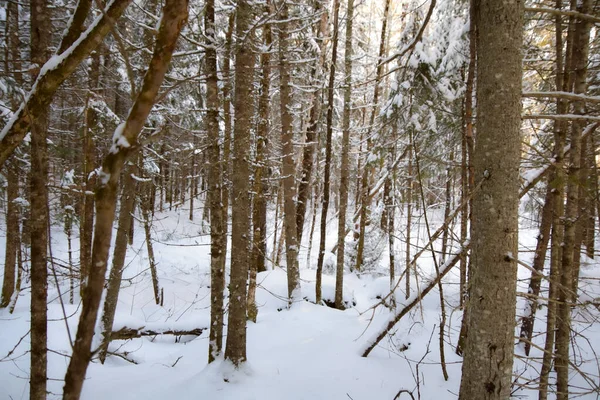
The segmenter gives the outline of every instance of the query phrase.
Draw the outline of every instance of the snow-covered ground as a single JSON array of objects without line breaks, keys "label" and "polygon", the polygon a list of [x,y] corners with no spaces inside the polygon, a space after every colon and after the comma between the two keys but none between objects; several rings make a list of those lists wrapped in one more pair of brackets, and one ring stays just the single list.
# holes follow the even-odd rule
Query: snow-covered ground
[{"label": "snow-covered ground", "polygon": [[[444,292],[448,317],[444,340],[449,380],[444,382],[440,364],[439,338],[440,308],[439,293],[435,289],[396,326],[394,334],[383,341],[368,358],[362,358],[360,354],[368,340],[382,328],[392,314],[384,305],[371,309],[389,290],[388,253],[384,250],[376,273],[358,275],[347,272],[344,280],[345,300],[355,306],[343,311],[302,301],[286,309],[286,271],[278,266],[258,275],[257,301],[259,312],[257,323],[248,323],[248,362],[242,370],[236,371],[223,359],[207,366],[208,329],[199,337],[175,337],[169,335],[113,342],[110,349],[124,357],[110,356],[104,366],[95,360],[89,367],[82,399],[355,399],[393,399],[402,390],[411,391],[416,399],[451,399],[457,397],[460,380],[461,358],[454,353],[462,316],[458,308],[458,269],[451,271],[444,280]],[[164,292],[164,306],[155,305],[142,226],[136,226],[134,245],[129,248],[114,330],[124,326],[153,329],[188,329],[209,327],[209,237],[203,234],[201,223],[187,220],[188,210],[156,213],[153,235],[160,285]],[[29,283],[25,283],[14,313],[0,309],[0,399],[28,399],[29,343]],[[49,342],[48,367],[50,398],[60,398],[70,350],[69,335],[74,336],[79,316],[79,297],[75,296],[75,305],[68,304],[68,283],[59,278],[66,316],[65,320],[56,285],[51,283],[49,290]],[[574,330],[582,333],[575,353],[581,369],[593,373],[598,385],[598,366],[594,348],[600,349],[600,324],[594,322],[600,314],[592,305],[574,313]],[[306,266],[308,226],[300,256],[303,297],[313,301],[318,232],[313,239],[310,265]],[[599,296],[600,266],[586,259],[582,271],[583,300],[592,300]],[[530,263],[537,233],[536,229],[522,229],[520,241],[522,260]],[[59,260],[67,260],[66,241],[61,226],[53,226],[52,253]],[[538,375],[539,364],[517,360],[514,369],[522,385]],[[422,277],[430,276],[434,271],[430,256],[425,253],[418,264]],[[324,275],[323,298],[333,299],[335,280],[333,275]],[[397,240],[396,258],[398,274],[404,267],[404,242]],[[331,220],[327,240],[330,249],[336,240],[337,221]],[[520,269],[520,291],[524,292],[530,272]],[[426,231],[415,223],[413,237],[419,232],[420,246],[425,243]],[[572,385],[590,387],[575,371]],[[536,392],[520,390],[514,396],[537,398]],[[395,293],[400,305],[404,298],[403,282]],[[0,260],[4,257],[4,241],[0,239]],[[398,218],[399,236],[403,238],[402,219]],[[544,336],[539,334],[534,342],[543,346]],[[538,319],[535,331],[541,330],[544,323]],[[409,399],[410,395],[402,392],[397,399]],[[541,357],[541,351],[533,350],[532,357]],[[76,237],[73,242],[76,259],[78,242]],[[432,212],[433,220],[439,222],[439,215]],[[518,312],[524,307],[520,297]],[[414,280],[411,288],[419,290]],[[269,255],[273,243],[269,238]],[[543,308],[537,316],[545,316]]]}]

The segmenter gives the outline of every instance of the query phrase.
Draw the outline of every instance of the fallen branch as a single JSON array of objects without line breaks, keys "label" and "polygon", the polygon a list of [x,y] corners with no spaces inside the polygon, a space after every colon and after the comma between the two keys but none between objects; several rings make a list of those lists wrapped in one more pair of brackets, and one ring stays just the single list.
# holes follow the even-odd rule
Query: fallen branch
[{"label": "fallen branch", "polygon": [[200,336],[206,328],[197,328],[189,330],[182,330],[164,329],[166,330],[159,329],[155,330],[151,329],[145,329],[145,327],[133,328],[124,327],[120,329],[111,333],[110,338],[111,341],[118,340],[127,340],[149,336],[167,335],[182,336],[188,335],[193,336]]},{"label": "fallen branch", "polygon": [[430,292],[437,284],[452,268],[468,250],[468,242],[460,251],[457,255],[456,253],[453,258],[448,261],[439,267],[439,275],[432,277],[420,291],[412,295],[403,306],[401,306],[385,327],[375,338],[368,342],[366,347],[362,354],[362,357],[367,357],[370,353],[378,344],[400,320],[404,316]]}]

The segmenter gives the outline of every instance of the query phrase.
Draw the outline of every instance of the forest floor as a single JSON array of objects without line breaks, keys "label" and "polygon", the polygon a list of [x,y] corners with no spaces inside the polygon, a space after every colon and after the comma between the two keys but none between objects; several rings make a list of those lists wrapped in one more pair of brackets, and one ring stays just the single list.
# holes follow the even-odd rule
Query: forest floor
[{"label": "forest floor", "polygon": [[[383,306],[372,309],[390,290],[387,246],[383,245],[373,271],[359,275],[347,271],[344,280],[345,301],[354,305],[343,311],[315,304],[315,268],[318,249],[318,232],[313,239],[313,248],[307,265],[308,228],[300,255],[302,292],[306,299],[287,309],[287,286],[285,269],[278,267],[258,275],[257,303],[259,311],[257,323],[248,323],[247,334],[248,361],[243,369],[235,370],[223,359],[207,366],[208,330],[210,315],[209,236],[203,234],[202,223],[188,221],[186,209],[155,214],[153,236],[160,285],[164,294],[163,307],[155,304],[142,225],[136,227],[133,244],[129,249],[114,329],[131,328],[189,330],[202,327],[202,335],[177,337],[164,335],[112,342],[110,350],[121,356],[111,355],[103,365],[96,361],[89,366],[82,399],[333,399],[359,400],[388,399],[415,399],[456,399],[460,384],[461,358],[454,353],[463,313],[458,309],[459,291],[458,267],[454,268],[443,280],[447,314],[444,345],[449,380],[444,381],[441,369],[439,344],[440,298],[436,289],[396,325],[395,331],[365,359],[360,355],[366,344],[389,320],[392,310]],[[13,315],[0,309],[0,399],[27,399],[29,362],[29,283],[25,281]],[[73,305],[69,304],[68,280],[63,277],[64,269],[56,265],[57,279],[50,275],[48,315],[49,339],[48,369],[50,398],[60,397],[71,350],[69,335],[74,336],[80,311],[78,292]],[[590,375],[591,383],[574,370],[571,382],[574,391],[583,392],[598,382],[599,362],[594,349],[600,349],[600,311],[591,305],[574,310],[574,352],[578,368]],[[581,302],[600,298],[600,264],[584,258]],[[528,386],[538,375],[541,351],[534,349],[529,360],[518,358],[514,364],[515,382]],[[52,226],[52,254],[61,264],[68,260],[67,241],[61,226]],[[520,236],[520,259],[528,264],[532,258],[537,230],[523,227]],[[333,299],[335,280],[333,269],[326,268],[323,284],[323,299]],[[428,277],[435,273],[431,257],[426,254],[417,262],[421,276]],[[404,268],[404,241],[396,240],[397,275]],[[327,248],[332,248],[336,239],[337,220],[331,220],[328,227]],[[519,292],[526,292],[530,271],[519,268]],[[425,229],[417,221],[413,227],[419,248],[425,244]],[[538,398],[534,389],[515,388],[515,398]],[[545,307],[537,313],[536,333],[544,329]],[[396,291],[397,304],[402,304],[405,286],[403,281]],[[78,261],[78,240],[73,239],[73,259]],[[535,343],[543,346],[545,334],[535,336]],[[0,240],[0,259],[4,258],[3,236]],[[269,255],[273,241],[271,225],[269,233]],[[518,313],[523,309],[523,298],[519,297]],[[582,398],[597,398],[598,394],[587,394]],[[420,290],[413,279],[412,290]],[[58,287],[62,296],[64,311],[60,301]],[[396,226],[403,227],[403,222],[400,218]]]}]

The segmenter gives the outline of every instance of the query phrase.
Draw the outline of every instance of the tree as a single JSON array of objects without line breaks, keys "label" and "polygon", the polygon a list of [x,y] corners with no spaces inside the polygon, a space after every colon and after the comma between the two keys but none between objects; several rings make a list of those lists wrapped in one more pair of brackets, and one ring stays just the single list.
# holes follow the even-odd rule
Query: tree
[{"label": "tree", "polygon": [[327,219],[330,197],[330,182],[332,149],[333,118],[334,102],[334,91],[336,67],[337,59],[339,10],[340,4],[339,0],[333,0],[333,24],[332,55],[329,79],[327,103],[326,126],[326,143],[325,158],[323,192],[321,207],[321,212],[320,235],[318,261],[316,275],[316,302],[318,305],[321,301],[322,272],[325,254],[325,246]]},{"label": "tree", "polygon": [[207,109],[206,122],[209,144],[208,159],[209,163],[208,170],[209,185],[208,192],[208,199],[210,210],[211,240],[211,318],[209,340],[209,362],[213,361],[221,352],[223,339],[223,296],[225,285],[225,273],[222,260],[226,255],[222,245],[227,241],[224,229],[222,195],[221,187],[223,182],[221,174],[219,138],[219,124],[216,39],[216,33],[214,9],[214,0],[208,0],[205,5],[205,25],[206,45],[205,68],[207,79]]},{"label": "tree", "polygon": [[[49,104],[45,104],[34,110],[38,117],[32,121],[31,128],[30,211],[31,255],[31,360],[30,399],[45,399],[47,383],[47,303],[48,282],[47,255],[49,218],[48,209],[48,160],[47,137]],[[41,68],[50,56],[50,10],[49,3],[45,0],[31,0],[31,47],[32,61],[37,68]]]},{"label": "tree", "polygon": [[518,219],[521,100],[521,51],[523,32],[523,1],[481,0],[477,17],[478,36],[477,47],[477,130],[478,134],[473,163],[475,180],[485,180],[473,202],[473,229],[472,262],[473,267],[468,309],[468,334],[466,340],[460,394],[460,399],[505,399],[509,397],[514,349],[513,343],[515,314]]},{"label": "tree", "polygon": [[283,167],[282,166],[283,180],[284,206],[284,225],[286,245],[286,261],[289,305],[300,297],[300,286],[298,260],[299,247],[296,224],[296,190],[295,181],[296,177],[295,168],[293,143],[292,116],[290,109],[291,103],[291,95],[290,74],[288,60],[288,9],[287,0],[283,0],[280,7],[279,40],[279,59],[280,95],[281,132]]},{"label": "tree", "polygon": [[349,175],[349,153],[351,108],[352,84],[352,59],[353,55],[352,44],[353,20],[354,10],[354,0],[348,0],[347,7],[347,13],[345,45],[344,73],[345,77],[344,104],[342,124],[343,133],[340,174],[340,184],[339,195],[340,201],[338,227],[338,243],[335,296],[335,307],[341,310],[344,306],[343,301],[343,281],[345,261],[346,214],[347,214],[348,195]]},{"label": "tree", "polygon": [[109,153],[104,159],[95,194],[97,222],[95,226],[89,280],[84,292],[82,312],[80,318],[73,352],[66,375],[63,398],[67,400],[77,400],[80,396],[87,368],[91,358],[91,343],[103,289],[111,240],[120,173],[128,157],[135,153],[139,147],[138,137],[155,102],[160,88],[170,63],[180,32],[187,19],[187,0],[166,0],[153,55],[144,78],[143,84],[126,120],[115,131]]},{"label": "tree", "polygon": [[232,209],[232,236],[231,241],[233,250],[231,261],[228,331],[226,343],[225,358],[237,366],[246,361],[246,349],[247,285],[250,246],[250,224],[251,206],[249,192],[250,187],[249,182],[250,178],[249,159],[251,118],[253,113],[252,101],[253,95],[253,81],[254,55],[251,46],[254,33],[250,29],[253,18],[253,8],[248,0],[240,0],[237,4],[236,12],[235,43],[235,82],[234,109],[235,117],[234,122],[232,192],[232,198],[235,205]]}]

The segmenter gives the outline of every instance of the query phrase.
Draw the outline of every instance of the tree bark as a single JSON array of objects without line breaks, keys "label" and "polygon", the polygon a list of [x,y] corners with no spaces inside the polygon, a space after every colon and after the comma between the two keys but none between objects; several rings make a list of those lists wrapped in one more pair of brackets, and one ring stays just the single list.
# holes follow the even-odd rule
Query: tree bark
[{"label": "tree bark", "polygon": [[250,172],[249,167],[250,131],[253,112],[252,102],[253,94],[253,80],[254,56],[251,44],[252,34],[249,30],[253,17],[252,7],[248,0],[240,0],[237,4],[236,12],[235,47],[235,70],[234,125],[232,190],[232,200],[235,205],[232,209],[232,250],[231,263],[228,330],[226,343],[225,358],[238,367],[246,360],[246,336],[247,294],[246,287],[248,275],[250,244],[250,225],[251,207],[249,193]]},{"label": "tree bark", "polygon": [[529,284],[528,293],[531,297],[526,300],[526,305],[524,315],[522,319],[520,334],[520,342],[524,347],[525,354],[529,355],[530,351],[536,312],[538,307],[538,298],[540,293],[541,283],[548,245],[549,244],[554,206],[553,189],[553,183],[554,173],[551,177],[548,182],[541,219],[539,231],[533,263],[533,269]]},{"label": "tree bark", "polygon": [[386,0],[382,22],[382,28],[380,40],[379,55],[374,85],[373,104],[370,117],[367,134],[367,157],[363,168],[361,187],[361,198],[360,219],[359,234],[357,246],[356,266],[356,270],[360,271],[362,266],[365,240],[366,227],[369,223],[369,216],[370,190],[369,186],[370,170],[371,167],[368,159],[372,149],[372,140],[371,135],[377,113],[378,113],[379,87],[383,73],[383,61],[386,55],[386,49],[385,42],[390,4],[390,0]]},{"label": "tree bark", "polygon": [[335,302],[336,309],[344,309],[343,294],[343,283],[345,260],[346,219],[348,200],[349,173],[350,165],[349,155],[350,145],[350,123],[352,104],[352,83],[353,65],[352,61],[353,53],[352,41],[353,37],[354,0],[348,0],[347,5],[347,13],[345,37],[344,82],[345,86],[344,91],[344,104],[342,122],[342,147],[340,173],[338,234],[337,241],[338,245],[336,275]]},{"label": "tree bark", "polygon": [[[20,246],[20,207],[15,202],[19,194],[19,169],[18,160],[13,158],[5,165],[5,172],[7,184],[6,189],[6,200],[7,204],[6,213],[6,225],[7,229],[5,253],[4,275],[0,300],[0,308],[8,307],[15,291],[15,287],[17,252]],[[6,16],[5,37],[7,42],[6,49],[5,70],[8,74],[9,70],[17,85],[22,82],[22,77],[20,72],[21,68],[20,56],[19,23],[18,5],[14,2],[8,2],[6,5]]]},{"label": "tree bark", "polygon": [[79,323],[73,353],[66,373],[63,397],[66,400],[79,400],[86,372],[91,356],[91,343],[103,289],[115,211],[119,176],[126,159],[139,148],[138,137],[153,106],[166,73],[181,30],[187,19],[187,0],[166,0],[152,59],[145,75],[142,87],[125,123],[119,125],[113,138],[113,144],[103,163],[99,178],[99,184],[95,192],[97,221],[95,228],[89,281],[84,294],[82,312]]},{"label": "tree bark", "polygon": [[[37,116],[30,125],[31,135],[30,203],[31,265],[31,354],[30,399],[45,399],[47,394],[47,294],[48,286],[47,255],[49,219],[48,210],[48,160],[47,137],[49,107],[50,101],[32,110]],[[50,20],[51,16],[50,5],[46,0],[30,0],[31,18],[31,57],[33,65],[39,68],[47,61],[50,55],[49,49],[50,43]]]},{"label": "tree bark", "polygon": [[328,103],[326,119],[326,143],[324,173],[323,190],[321,209],[320,234],[318,260],[316,274],[316,303],[320,305],[322,294],[322,272],[326,248],[325,250],[327,220],[330,198],[330,183],[332,148],[333,120],[335,80],[337,58],[339,14],[340,0],[333,0],[333,14],[334,12],[333,25],[332,52],[328,90]]},{"label": "tree bark", "polygon": [[[321,104],[321,91],[315,88],[312,95],[310,112],[306,132],[306,140],[303,150],[302,167],[298,187],[298,197],[296,223],[298,244],[302,243],[303,232],[306,210],[310,192],[310,184],[313,172],[313,165],[319,165],[313,162],[315,150],[317,149],[316,142],[318,141],[317,134]],[[323,0],[316,0],[316,11],[321,11],[322,13],[317,29],[316,37],[318,50],[317,58],[312,71],[311,82],[319,82],[318,77],[322,70],[325,60],[325,53],[323,50],[325,40],[324,36],[327,29],[328,17],[328,12],[323,9]]]},{"label": "tree bark", "polygon": [[280,102],[281,124],[283,188],[284,194],[284,220],[286,248],[286,265],[287,273],[289,306],[300,297],[300,286],[298,260],[298,246],[296,222],[296,206],[295,167],[293,142],[292,115],[289,108],[291,104],[291,89],[288,59],[289,55],[288,48],[288,9],[287,0],[283,0],[280,9],[280,16],[281,20],[278,25],[279,43]]},{"label": "tree bark", "polygon": [[208,194],[208,200],[210,211],[211,252],[211,315],[208,358],[209,363],[219,356],[222,350],[223,336],[225,273],[222,262],[226,255],[223,246],[227,239],[224,230],[222,202],[222,190],[223,182],[221,172],[219,137],[219,110],[217,64],[216,47],[217,49],[215,19],[214,0],[207,0],[205,4],[204,27],[206,39],[205,65],[207,98],[206,126],[208,138],[208,175],[209,179]]},{"label": "tree bark", "polygon": [[484,180],[479,193],[473,199],[473,239],[472,258],[473,267],[468,310],[468,334],[466,340],[459,399],[507,399],[510,395],[514,346],[513,342],[515,313],[518,246],[518,220],[521,100],[523,17],[523,2],[519,0],[507,2],[495,0],[479,0],[479,11],[476,15],[478,31],[477,52],[477,116],[477,144],[474,155],[474,175]]},{"label": "tree bark", "polygon": [[[252,216],[253,224],[253,235],[252,258],[250,266],[250,281],[248,291],[248,319],[256,323],[258,312],[256,304],[256,278],[257,272],[265,271],[266,247],[267,234],[266,230],[267,212],[266,185],[265,181],[267,173],[266,145],[268,140],[269,128],[269,114],[270,108],[269,104],[270,94],[270,63],[271,57],[269,52],[271,48],[272,40],[271,26],[268,24],[263,27],[263,39],[265,50],[260,56],[261,70],[261,79],[260,83],[261,91],[258,104],[258,119],[254,183],[253,212]],[[267,0],[264,12],[271,13],[271,2]]]},{"label": "tree bark", "polygon": [[[575,298],[573,294],[575,275],[574,260],[576,248],[576,232],[579,219],[579,194],[581,155],[583,121],[573,121],[571,127],[570,148],[567,187],[567,201],[565,209],[564,230],[564,243],[562,257],[562,268],[560,272],[560,285],[558,292],[556,345],[557,353],[555,363],[557,374],[557,400],[568,399],[569,395],[568,381],[569,365],[571,305]],[[587,67],[589,51],[590,23],[583,20],[576,20],[575,25],[572,58],[574,85],[573,89],[575,94],[584,94],[587,89]],[[588,13],[592,5],[590,0],[585,0],[577,3],[577,11],[581,13]],[[583,101],[571,102],[574,114],[583,115],[585,111],[585,105]]]},{"label": "tree bark", "polygon": [[123,187],[123,191],[121,197],[117,235],[115,242],[115,247],[113,253],[112,266],[109,277],[107,290],[101,319],[102,323],[102,341],[100,347],[99,357],[102,363],[105,361],[111,336],[121,283],[123,269],[126,255],[129,236],[129,227],[133,219],[134,203],[135,205],[136,182],[132,175],[135,174],[137,168],[131,166],[124,176]]}]

